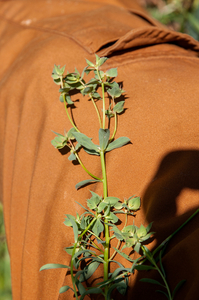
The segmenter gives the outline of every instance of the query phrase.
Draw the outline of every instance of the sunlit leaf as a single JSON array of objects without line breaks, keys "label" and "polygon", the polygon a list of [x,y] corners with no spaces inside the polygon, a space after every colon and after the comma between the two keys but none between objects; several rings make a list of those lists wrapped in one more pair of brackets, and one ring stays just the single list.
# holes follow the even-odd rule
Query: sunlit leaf
[{"label": "sunlit leaf", "polygon": [[101,150],[105,150],[107,147],[109,140],[110,134],[110,130],[108,129],[104,129],[100,128],[99,131],[99,138],[100,148]]},{"label": "sunlit leaf", "polygon": [[124,109],[123,108],[125,101],[121,101],[119,102],[114,106],[113,111],[117,113],[119,113],[123,112]]},{"label": "sunlit leaf", "polygon": [[118,73],[117,72],[117,68],[113,68],[109,69],[107,72],[106,70],[106,75],[109,77],[117,77]]},{"label": "sunlit leaf", "polygon": [[130,142],[130,139],[126,137],[121,137],[117,139],[109,144],[106,150],[107,152],[117,148],[119,148],[125,145]]},{"label": "sunlit leaf", "polygon": [[63,268],[67,268],[70,269],[70,266],[65,265],[61,264],[45,264],[45,265],[41,267],[39,271],[51,269]]},{"label": "sunlit leaf", "polygon": [[103,232],[104,228],[104,226],[100,220],[101,219],[97,219],[95,222],[93,228],[92,226],[92,230],[98,237],[100,233]]},{"label": "sunlit leaf", "polygon": [[99,150],[98,146],[94,144],[91,140],[91,138],[87,137],[85,134],[77,132],[74,132],[73,134],[80,145],[81,145],[86,148],[90,150],[99,151]]},{"label": "sunlit leaf", "polygon": [[87,179],[89,180],[85,180],[80,182],[76,184],[75,188],[78,189],[84,186],[84,185],[96,182],[102,182],[100,180],[92,179]]},{"label": "sunlit leaf", "polygon": [[80,300],[83,300],[86,295],[88,294],[92,295],[90,294],[101,294],[102,293],[102,289],[98,288],[91,288],[88,290],[83,294],[81,296]]},{"label": "sunlit leaf", "polygon": [[65,292],[69,289],[72,289],[70,290],[74,291],[71,287],[67,286],[64,286],[60,288],[59,292],[60,294]]}]

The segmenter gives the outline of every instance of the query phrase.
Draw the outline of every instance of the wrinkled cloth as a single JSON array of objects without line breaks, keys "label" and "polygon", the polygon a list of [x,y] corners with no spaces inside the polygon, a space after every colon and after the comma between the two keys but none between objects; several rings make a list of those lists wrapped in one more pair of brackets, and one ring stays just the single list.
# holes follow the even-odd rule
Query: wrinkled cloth
[{"label": "wrinkled cloth", "polygon": [[[199,43],[189,36],[169,30],[147,15],[137,3],[129,0],[86,1],[54,0],[38,1],[17,0],[13,1],[0,1],[0,114],[0,196],[3,203],[6,233],[11,262],[13,300],[54,300],[73,299],[73,292],[59,294],[60,287],[67,284],[71,285],[70,278],[65,269],[50,270],[39,272],[41,266],[48,263],[70,264],[70,257],[63,249],[73,244],[73,232],[63,224],[65,214],[80,214],[84,211],[75,201],[85,206],[86,200],[91,197],[90,189],[102,196],[102,187],[100,183],[75,191],[75,183],[89,178],[80,165],[73,165],[64,154],[54,149],[50,143],[54,136],[53,130],[62,134],[71,127],[64,110],[63,104],[59,102],[58,86],[53,83],[51,76],[53,65],[66,65],[66,70],[73,72],[75,67],[81,72],[86,64],[85,59],[95,62],[95,53],[100,56],[108,56],[109,60],[104,64],[103,69],[118,67],[117,82],[122,82],[125,92],[125,113],[120,115],[118,129],[116,137],[125,136],[129,137],[132,143],[122,148],[114,150],[106,155],[109,196],[115,196],[121,199],[128,198],[133,195],[141,196],[141,209],[133,220],[137,226],[153,223],[152,229],[155,233],[150,249],[154,248],[173,232],[198,208],[199,200],[199,124],[198,120],[199,106]],[[197,216],[175,236],[168,246],[163,262],[167,275],[168,282],[172,291],[180,280],[186,279],[186,282],[176,295],[176,300],[189,300],[198,299],[199,291],[198,279],[199,275],[199,216]],[[113,299],[163,300],[166,296],[155,292],[159,287],[138,281],[143,277],[160,279],[155,271],[135,273],[130,279],[127,295],[123,297],[116,292]],[[74,97],[76,108],[72,109],[72,114],[79,129],[90,137],[97,143],[98,123],[92,103],[79,95]],[[99,160],[80,151],[81,159],[92,173],[101,176]],[[116,259],[130,267],[119,254]],[[103,270],[98,269],[97,277],[103,276]],[[96,295],[91,299],[101,299]]]}]

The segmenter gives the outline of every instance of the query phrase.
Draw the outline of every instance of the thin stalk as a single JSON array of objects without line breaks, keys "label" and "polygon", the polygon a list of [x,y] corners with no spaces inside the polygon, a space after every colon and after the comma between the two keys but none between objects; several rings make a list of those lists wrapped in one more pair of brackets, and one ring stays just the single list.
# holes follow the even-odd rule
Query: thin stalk
[{"label": "thin stalk", "polygon": [[78,238],[78,240],[74,245],[73,251],[72,254],[70,269],[71,273],[71,277],[74,291],[76,299],[77,300],[78,300],[78,297],[76,289],[74,277],[73,272],[73,257],[75,254],[75,250],[76,252],[77,245],[79,242],[80,241],[81,241],[82,236],[86,233],[96,220],[96,218],[93,218],[93,219],[89,224],[87,227]]},{"label": "thin stalk", "polygon": [[102,181],[102,179],[97,177],[97,176],[94,175],[90,172],[89,172],[82,162],[77,153],[76,152],[74,153],[78,161],[82,167],[86,172],[87,173],[92,177],[96,179],[97,180],[98,180]]},{"label": "thin stalk", "polygon": [[98,218],[94,217],[87,227],[81,234],[78,238],[79,241],[83,235],[87,232],[92,225],[93,225],[94,221],[96,221],[96,219]]},{"label": "thin stalk", "polygon": [[182,225],[173,233],[162,242],[153,252],[153,257],[164,245],[165,247],[166,243],[168,243],[172,237],[176,234],[190,221],[191,221],[194,216],[199,213],[199,209],[197,209]]},{"label": "thin stalk", "polygon": [[170,289],[166,280],[166,279],[159,268],[155,262],[155,260],[153,263],[156,269],[159,273],[165,285],[165,287],[167,291],[169,299],[170,300],[172,300],[173,299],[171,294]]},{"label": "thin stalk", "polygon": [[102,91],[102,95],[103,107],[103,129],[105,129],[105,116],[106,118],[105,111],[105,97],[104,88],[104,84],[105,83],[101,82]]},{"label": "thin stalk", "polygon": [[165,285],[165,287],[167,290],[168,296],[169,298],[167,299],[172,300],[173,300],[168,284],[164,275],[159,268],[156,263],[154,259],[149,256],[144,249],[144,248],[142,245],[141,247],[143,251],[143,253],[145,253],[146,258],[153,264],[160,275]]},{"label": "thin stalk", "polygon": [[[125,223],[123,227],[124,229],[126,227],[128,219],[128,215],[126,212],[125,219]],[[112,260],[117,253],[116,249],[112,255],[109,260]],[[116,247],[117,251],[118,250],[120,246],[121,242],[119,239]]]},{"label": "thin stalk", "polygon": [[[75,125],[70,116],[68,112],[66,99],[66,95],[64,94],[63,93],[64,104],[65,110],[68,118],[73,127],[75,128],[77,132],[80,132],[76,126]],[[61,83],[61,88],[65,87],[64,86],[63,80],[63,76],[60,77]]]},{"label": "thin stalk", "polygon": [[115,113],[114,116],[115,120],[115,124],[114,131],[110,140],[110,142],[114,139],[117,129],[117,123],[118,125],[117,118],[117,113]]},{"label": "thin stalk", "polygon": [[[109,266],[109,253],[110,239],[109,228],[108,224],[105,223],[104,228],[105,226],[105,236],[104,255],[104,279],[105,281],[108,280]],[[101,164],[103,177],[103,188],[104,200],[108,195],[107,180],[106,171],[105,160],[105,156],[104,151],[100,151]],[[105,299],[107,299],[108,287],[109,286],[105,286]]]},{"label": "thin stalk", "polygon": [[73,287],[74,292],[76,300],[78,300],[78,297],[76,289],[74,277],[73,272],[73,257],[75,253],[77,245],[77,243],[75,243],[72,254],[70,269],[71,273],[71,276]]},{"label": "thin stalk", "polygon": [[66,99],[64,94],[63,96],[65,109],[67,116],[69,120],[72,125],[76,130],[78,132],[80,132],[76,126],[75,125],[70,116],[67,108],[67,104]]},{"label": "thin stalk", "polygon": [[89,94],[89,95],[94,106],[97,114],[100,126],[101,129],[102,126],[101,117],[99,111],[95,102],[91,94]]},{"label": "thin stalk", "polygon": [[[100,126],[101,129],[101,118],[99,112],[99,111],[95,102],[93,98],[91,92],[89,95],[93,104],[97,114],[99,120]],[[81,79],[80,82],[83,86],[87,86],[86,85]]]}]

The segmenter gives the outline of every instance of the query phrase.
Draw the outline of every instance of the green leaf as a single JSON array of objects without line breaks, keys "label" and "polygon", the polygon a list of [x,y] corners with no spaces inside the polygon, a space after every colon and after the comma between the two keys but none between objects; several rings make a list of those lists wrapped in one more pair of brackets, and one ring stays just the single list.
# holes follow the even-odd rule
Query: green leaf
[{"label": "green leaf", "polygon": [[86,63],[87,61],[88,66],[93,67],[94,67],[94,64],[93,63],[86,59]]},{"label": "green leaf", "polygon": [[104,202],[112,206],[113,206],[117,203],[119,203],[117,202],[121,200],[120,199],[116,197],[106,197],[104,200]]},{"label": "green leaf", "polygon": [[96,92],[92,92],[92,97],[95,99],[101,99],[101,98],[100,94]]},{"label": "green leaf", "polygon": [[110,288],[108,289],[107,298],[108,300],[112,300],[112,299],[111,295],[114,289],[116,288],[120,293],[120,294],[124,295],[126,294],[127,286],[125,282],[118,282],[113,284],[112,284]]},{"label": "green leaf", "polygon": [[76,157],[74,153],[71,153],[69,157],[68,158],[69,161],[75,161],[76,159]]},{"label": "green leaf", "polygon": [[134,259],[133,261],[128,255],[124,253],[120,250],[113,247],[116,252],[118,253],[127,260],[133,263],[134,263]]},{"label": "green leaf", "polygon": [[107,152],[117,148],[119,148],[125,145],[130,142],[130,139],[126,137],[121,137],[117,139],[109,144],[106,150]]},{"label": "green leaf", "polygon": [[104,129],[100,128],[99,131],[99,136],[100,148],[101,150],[105,150],[108,145],[110,134],[110,130],[108,129]]},{"label": "green leaf", "polygon": [[137,233],[138,238],[140,238],[144,237],[147,233],[146,229],[143,225],[143,224],[140,226],[141,227],[136,230],[136,235]]},{"label": "green leaf", "polygon": [[95,209],[102,199],[102,197],[101,197],[97,194],[91,191],[92,195],[92,196],[91,198],[87,200],[87,206],[91,209]]},{"label": "green leaf", "polygon": [[153,279],[148,278],[144,278],[139,280],[142,282],[144,282],[154,284],[159,285],[165,288],[166,287],[159,282]]},{"label": "green leaf", "polygon": [[67,286],[64,286],[60,288],[59,292],[60,294],[65,292],[69,289],[71,289],[74,293],[74,291],[71,287]]},{"label": "green leaf", "polygon": [[124,109],[123,108],[125,101],[121,101],[119,102],[114,106],[113,111],[117,113],[119,113],[123,112]]},{"label": "green leaf", "polygon": [[77,132],[75,128],[71,128],[67,133],[67,135],[68,139],[73,140],[75,139],[74,134],[76,132]]},{"label": "green leaf", "polygon": [[108,129],[104,129],[100,128],[99,131],[99,137],[100,149],[104,151],[107,148],[109,140],[110,134],[110,130]]},{"label": "green leaf", "polygon": [[117,223],[118,222],[118,218],[113,212],[109,212],[111,213],[106,217],[106,220],[110,221],[114,223]]},{"label": "green leaf", "polygon": [[72,254],[74,247],[73,246],[69,246],[71,247],[67,247],[63,249],[70,255],[72,255]]},{"label": "green leaf", "polygon": [[[167,299],[169,299],[169,295],[165,292],[161,290],[157,290],[155,291],[161,293],[165,295]],[[172,299],[173,299],[173,298],[172,297]]]},{"label": "green leaf", "polygon": [[165,278],[166,278],[166,274],[162,263],[162,249],[159,254],[159,261],[162,273]]},{"label": "green leaf", "polygon": [[141,245],[140,241],[139,243],[138,241],[134,247],[134,251],[136,251],[139,255]]},{"label": "green leaf", "polygon": [[128,202],[128,206],[130,210],[134,210],[135,211],[139,209],[141,204],[140,197],[134,197],[136,198],[131,198]]},{"label": "green leaf", "polygon": [[63,75],[64,71],[65,71],[65,67],[64,65],[61,69],[60,66],[54,65],[53,73],[55,73],[59,75]]},{"label": "green leaf", "polygon": [[118,73],[117,72],[117,68],[113,68],[109,69],[107,72],[106,70],[106,75],[109,77],[117,77]]},{"label": "green leaf", "polygon": [[99,69],[97,73],[97,70],[94,70],[95,76],[95,80],[96,78],[99,83],[101,82],[101,79],[103,79],[105,74],[104,73],[104,72],[100,70]]},{"label": "green leaf", "polygon": [[82,284],[77,278],[75,282],[77,287],[80,294],[81,295],[85,293],[86,291],[86,290]]},{"label": "green leaf", "polygon": [[103,201],[98,205],[98,213],[99,213],[105,209],[108,205],[108,204]]},{"label": "green leaf", "polygon": [[55,84],[59,85],[60,87],[61,83],[61,79],[59,78],[57,79],[55,79],[53,80]]},{"label": "green leaf", "polygon": [[177,292],[180,288],[186,281],[187,280],[183,280],[179,282],[176,286],[172,294],[172,299],[174,299],[174,297]]},{"label": "green leaf", "polygon": [[68,138],[60,134],[57,136],[52,140],[51,139],[51,143],[55,148],[60,149],[65,148],[63,147],[67,146],[67,144]]},{"label": "green leaf", "polygon": [[138,265],[134,267],[136,268],[134,269],[139,270],[148,270],[146,271],[151,270],[155,269],[155,267],[146,265]]},{"label": "green leaf", "polygon": [[147,234],[139,240],[143,241],[141,242],[145,241],[150,238],[153,233],[154,235],[154,232],[151,232]]},{"label": "green leaf", "polygon": [[98,67],[102,66],[108,58],[106,57],[102,57],[100,58],[99,58],[97,63]]},{"label": "green leaf", "polygon": [[114,82],[110,84],[111,88],[107,90],[108,94],[113,98],[118,98],[122,95],[123,91],[124,90],[120,89],[119,84],[115,82]]},{"label": "green leaf", "polygon": [[67,268],[70,269],[70,266],[65,265],[61,264],[45,264],[45,265],[41,267],[39,271],[51,269],[63,268]]},{"label": "green leaf", "polygon": [[57,79],[61,81],[60,78],[60,76],[55,73],[51,73],[53,74],[51,75],[54,80],[58,80]]},{"label": "green leaf", "polygon": [[72,217],[72,216],[68,214],[65,216],[67,216],[70,221],[71,221],[74,234],[74,239],[76,243],[78,239],[78,229],[77,225],[75,221]]},{"label": "green leaf", "polygon": [[95,87],[93,86],[89,86],[85,87],[82,91],[82,94],[85,95],[87,95],[93,92],[94,90],[95,92]]},{"label": "green leaf", "polygon": [[69,219],[68,215],[69,216],[68,214],[67,217],[64,222],[65,225],[71,227],[72,227],[71,219],[74,219],[72,220],[76,221],[76,218],[72,215],[71,214]]},{"label": "green leaf", "polygon": [[93,228],[92,226],[92,230],[98,237],[100,233],[103,232],[104,228],[104,226],[100,220],[101,219],[97,219],[96,222],[95,221]]},{"label": "green leaf", "polygon": [[89,180],[85,180],[80,182],[76,184],[75,188],[78,189],[87,184],[93,183],[96,182],[102,182],[100,180],[92,179],[87,179]]},{"label": "green leaf", "polygon": [[69,95],[65,95],[65,98],[68,105],[71,105],[75,103],[71,100],[71,99]]},{"label": "green leaf", "polygon": [[103,292],[102,289],[98,288],[91,288],[88,290],[83,294],[81,296],[80,300],[83,300],[86,295],[89,294],[101,294]]},{"label": "green leaf", "polygon": [[81,145],[87,149],[97,151],[99,152],[99,147],[92,142],[91,140],[92,139],[88,137],[84,134],[78,132],[74,132],[73,134],[80,145]]},{"label": "green leaf", "polygon": [[[116,210],[120,210],[123,206],[124,205],[120,202],[117,202],[114,206],[114,207]],[[123,211],[122,213],[124,213]],[[116,214],[116,211],[115,212]]]},{"label": "green leaf", "polygon": [[88,149],[87,148],[83,148],[85,152],[91,155],[95,155],[99,156],[101,154],[97,151]]},{"label": "green leaf", "polygon": [[59,91],[61,94],[68,94],[68,93],[70,89],[70,87],[63,87],[65,88],[60,88]]},{"label": "green leaf", "polygon": [[64,100],[64,95],[62,93],[59,98],[60,102],[62,102],[63,104]]},{"label": "green leaf", "polygon": [[121,282],[117,284],[117,289],[120,294],[124,296],[126,293],[128,285],[124,282]]},{"label": "green leaf", "polygon": [[123,239],[124,241],[124,238],[121,231],[119,230],[117,226],[113,225],[113,229],[112,229],[114,233],[114,234],[118,240],[122,241]]},{"label": "green leaf", "polygon": [[100,262],[96,261],[92,261],[89,265],[84,268],[84,272],[80,277],[80,281],[82,282],[88,280],[94,273],[100,264]]}]

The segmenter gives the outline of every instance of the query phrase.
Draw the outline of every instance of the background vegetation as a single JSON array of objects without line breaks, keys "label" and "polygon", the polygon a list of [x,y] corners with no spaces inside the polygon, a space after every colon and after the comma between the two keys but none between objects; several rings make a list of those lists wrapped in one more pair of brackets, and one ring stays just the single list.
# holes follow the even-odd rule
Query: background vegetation
[{"label": "background vegetation", "polygon": [[0,299],[3,300],[10,300],[12,299],[11,290],[10,268],[10,261],[6,243],[5,231],[3,221],[3,208],[0,202]]},{"label": "background vegetation", "polygon": [[[170,29],[189,34],[199,41],[199,0],[139,0],[140,4],[146,8],[153,17],[169,27]],[[9,255],[6,244],[5,231],[3,223],[3,209],[0,203],[0,300],[12,300],[11,290],[10,267]]]},{"label": "background vegetation", "polygon": [[166,25],[171,29],[181,32],[186,33],[190,35],[197,40],[199,40],[199,0],[139,0],[142,6],[144,6],[155,19]]}]

